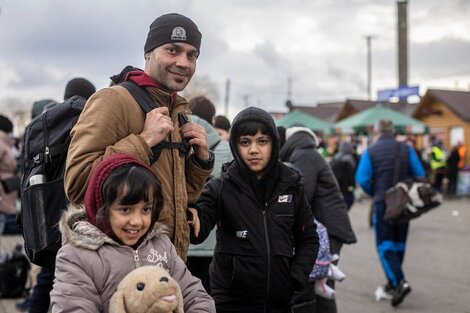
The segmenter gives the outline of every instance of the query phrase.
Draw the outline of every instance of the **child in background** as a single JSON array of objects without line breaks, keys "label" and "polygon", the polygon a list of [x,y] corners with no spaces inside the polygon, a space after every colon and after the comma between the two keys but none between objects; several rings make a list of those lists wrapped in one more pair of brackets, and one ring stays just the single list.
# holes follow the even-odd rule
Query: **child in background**
[{"label": "child in background", "polygon": [[217,223],[217,241],[211,266],[211,294],[216,302],[217,313],[234,312],[264,312],[277,313],[292,312],[292,295],[295,290],[301,290],[306,284],[318,251],[318,239],[310,206],[304,196],[302,180],[300,174],[279,161],[279,138],[274,121],[268,113],[258,108],[250,107],[240,112],[233,122],[230,135],[230,147],[235,160],[227,164],[220,178],[214,178],[205,185],[203,192],[195,206],[199,212],[200,220],[200,231],[197,237],[191,231],[191,242],[196,244],[204,241],[212,229]]},{"label": "child in background", "polygon": [[337,261],[339,258],[338,254],[331,255],[330,249],[330,245],[327,231],[324,225],[315,220],[317,227],[317,232],[319,239],[320,246],[315,264],[312,271],[309,276],[311,280],[315,281],[315,294],[327,299],[334,299],[335,295],[335,290],[326,284],[327,279],[331,279],[337,281],[343,281],[345,277],[344,273],[335,265],[331,262]]},{"label": "child in background", "polygon": [[145,164],[129,155],[117,153],[105,158],[92,172],[88,185],[85,198],[85,208],[71,205],[61,218],[60,227],[63,238],[63,245],[57,254],[54,286],[51,294],[52,312],[108,312],[110,299],[123,277],[135,268],[146,265],[152,265],[164,267],[181,287],[184,299],[184,312],[215,312],[214,303],[197,278],[193,277],[177,254],[174,246],[165,234],[163,226],[157,222],[163,203],[160,184],[152,170]]}]

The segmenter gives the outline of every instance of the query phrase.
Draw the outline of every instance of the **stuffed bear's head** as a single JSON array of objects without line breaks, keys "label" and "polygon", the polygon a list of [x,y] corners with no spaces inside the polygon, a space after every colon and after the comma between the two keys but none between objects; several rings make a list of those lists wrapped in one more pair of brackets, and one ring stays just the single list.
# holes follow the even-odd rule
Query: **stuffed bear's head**
[{"label": "stuffed bear's head", "polygon": [[178,284],[170,275],[166,270],[158,266],[144,266],[136,269],[126,275],[119,284],[116,291],[111,299],[110,306],[110,313],[183,313],[183,300],[180,288]]}]

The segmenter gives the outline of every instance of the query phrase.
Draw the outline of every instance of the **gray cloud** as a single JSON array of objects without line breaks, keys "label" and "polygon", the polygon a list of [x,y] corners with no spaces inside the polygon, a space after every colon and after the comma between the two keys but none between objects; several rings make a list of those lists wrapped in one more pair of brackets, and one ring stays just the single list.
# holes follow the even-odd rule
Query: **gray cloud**
[{"label": "gray cloud", "polygon": [[[224,97],[226,79],[230,79],[232,84],[230,99],[234,111],[247,103],[275,110],[285,110],[284,102],[287,97],[287,79],[291,78],[294,101],[310,104],[349,97],[366,99],[366,52],[365,35],[374,35],[372,60],[373,64],[372,83],[374,90],[394,87],[396,83],[396,2],[388,0],[286,0],[272,1],[206,0],[190,1],[176,0],[163,2],[146,0],[138,1],[115,0],[111,1],[83,0],[79,1],[47,0],[38,1],[8,0],[1,4],[0,25],[0,65],[4,74],[0,78],[0,98],[13,96],[33,98],[50,97],[59,98],[67,80],[78,75],[87,77],[100,88],[109,85],[109,76],[120,71],[126,64],[143,67],[143,47],[149,24],[160,14],[171,12],[186,14],[196,21],[203,34],[203,41],[196,75],[207,77],[218,87],[221,101]],[[470,68],[469,0],[430,1],[409,1],[409,77],[416,83],[425,84],[428,78]],[[470,74],[458,78],[470,82]],[[447,79],[454,82],[455,76],[449,75]]]}]

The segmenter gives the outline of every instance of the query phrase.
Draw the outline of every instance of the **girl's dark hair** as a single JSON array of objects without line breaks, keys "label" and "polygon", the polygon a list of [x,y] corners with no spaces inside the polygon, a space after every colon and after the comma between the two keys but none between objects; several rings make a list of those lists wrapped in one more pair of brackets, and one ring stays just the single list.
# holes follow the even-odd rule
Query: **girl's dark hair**
[{"label": "girl's dark hair", "polygon": [[151,225],[150,230],[158,219],[163,206],[163,198],[161,185],[158,179],[147,169],[141,166],[134,164],[126,164],[116,168],[105,181],[102,188],[101,193],[103,201],[103,205],[98,211],[96,217],[96,225],[104,232],[114,238],[109,221],[109,209],[112,203],[126,190],[126,193],[121,200],[121,204],[135,204],[142,200],[148,202],[153,195]]},{"label": "girl's dark hair", "polygon": [[255,136],[258,131],[258,130],[264,135],[268,135],[273,136],[269,133],[268,128],[265,124],[258,121],[257,121],[247,120],[249,121],[244,121],[239,124],[236,128],[231,130],[234,132],[234,138],[238,139],[241,136]]}]

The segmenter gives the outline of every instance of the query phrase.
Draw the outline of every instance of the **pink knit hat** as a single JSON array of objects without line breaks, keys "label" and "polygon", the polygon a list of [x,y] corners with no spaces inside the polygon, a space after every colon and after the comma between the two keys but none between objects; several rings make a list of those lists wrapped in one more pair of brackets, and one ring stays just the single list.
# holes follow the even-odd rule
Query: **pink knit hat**
[{"label": "pink knit hat", "polygon": [[146,168],[155,175],[155,173],[143,162],[130,155],[122,153],[116,153],[103,159],[92,172],[87,188],[85,196],[85,207],[88,221],[93,224],[95,224],[95,220],[98,210],[103,206],[102,191],[102,186],[111,173],[118,167],[125,164],[134,164]]}]

